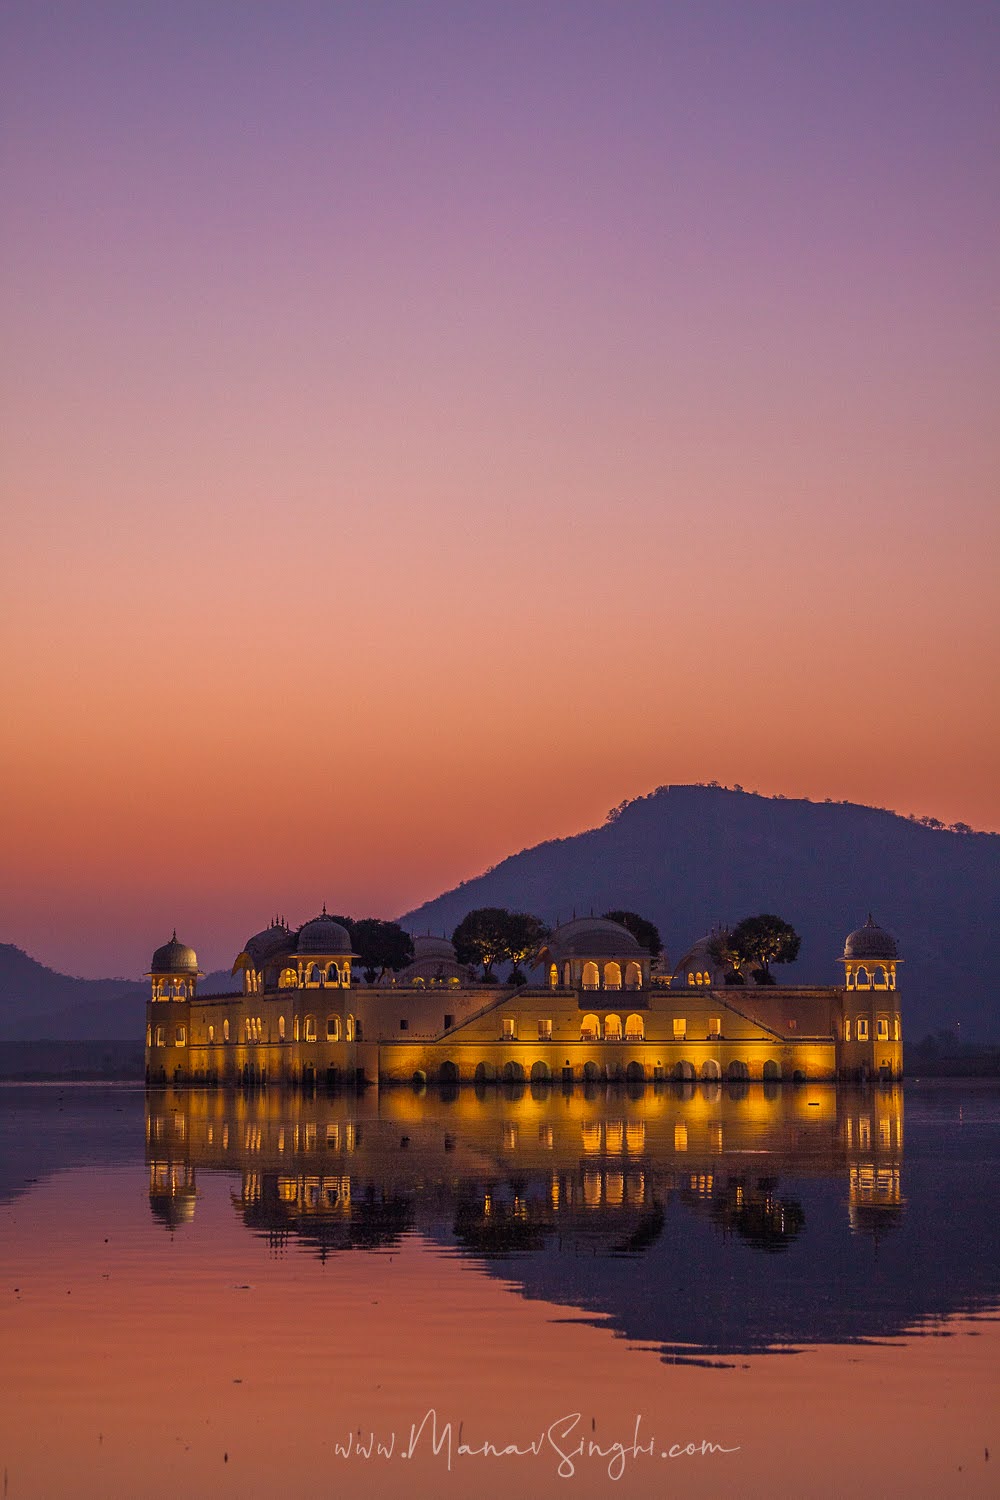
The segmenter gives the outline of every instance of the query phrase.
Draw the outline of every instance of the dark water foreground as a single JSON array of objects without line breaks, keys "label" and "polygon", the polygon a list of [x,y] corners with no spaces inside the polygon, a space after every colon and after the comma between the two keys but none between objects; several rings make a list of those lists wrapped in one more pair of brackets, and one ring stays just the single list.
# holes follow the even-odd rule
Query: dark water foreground
[{"label": "dark water foreground", "polygon": [[407,1495],[668,1493],[838,1495],[854,1491],[859,1467],[878,1476],[882,1494],[993,1494],[1000,1488],[1000,1214],[1000,1087],[986,1083],[944,1082],[881,1090],[702,1085],[626,1091],[369,1092],[365,1097],[163,1092],[67,1085],[0,1087],[0,1452],[6,1495]]}]

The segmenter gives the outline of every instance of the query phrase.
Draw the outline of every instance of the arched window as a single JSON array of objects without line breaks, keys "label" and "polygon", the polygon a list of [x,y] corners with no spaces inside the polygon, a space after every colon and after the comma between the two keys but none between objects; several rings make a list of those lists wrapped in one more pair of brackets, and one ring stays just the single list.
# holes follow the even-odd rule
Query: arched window
[{"label": "arched window", "polygon": [[626,967],[625,976],[625,985],[626,989],[641,989],[642,985],[642,972],[640,964],[635,961],[630,961]]},{"label": "arched window", "polygon": [[312,1015],[307,1015],[304,1020],[304,1040],[307,1042],[315,1042],[317,1039],[316,1018]]},{"label": "arched window", "polygon": [[298,1043],[300,1039],[300,1020],[298,1016],[293,1017],[293,1040]]},{"label": "arched window", "polygon": [[279,976],[278,985],[280,989],[297,987],[298,981],[298,975],[296,970],[290,967],[286,967],[281,972]]},{"label": "arched window", "polygon": [[163,1025],[157,1025],[155,1033],[155,1044],[158,1048],[164,1046],[165,1042],[165,1031]]},{"label": "arched window", "polygon": [[146,1045],[148,1049],[152,1044],[152,1030],[151,1025],[147,1025],[146,1032]]},{"label": "arched window", "polygon": [[889,989],[889,976],[888,969],[884,966],[882,966],[875,971],[874,987],[878,989]]},{"label": "arched window", "polygon": [[620,965],[615,961],[609,961],[605,964],[604,971],[604,988],[607,990],[620,990],[622,981],[621,970]]},{"label": "arched window", "polygon": [[627,1017],[625,1025],[625,1032],[626,1040],[633,1041],[640,1041],[644,1040],[644,1022],[642,1016],[636,1014],[632,1014]]},{"label": "arched window", "polygon": [[349,1014],[346,1018],[346,1041],[351,1042],[355,1041],[355,1020],[353,1016]]},{"label": "arched window", "polygon": [[689,972],[687,976],[687,981],[688,985],[693,987],[695,984],[695,977],[693,972]]},{"label": "arched window", "polygon": [[279,1040],[283,1042],[286,1038],[286,1023],[284,1015],[279,1015],[278,1022],[278,1030]]},{"label": "arched window", "polygon": [[563,983],[564,987],[569,988],[571,985],[571,967],[569,962],[565,960],[563,968]]},{"label": "arched window", "polygon": [[175,1029],[175,1045],[183,1048],[186,1044],[186,1027],[183,1025],[178,1025]]},{"label": "arched window", "polygon": [[340,1040],[341,1029],[339,1016],[334,1015],[328,1016],[327,1027],[327,1039],[336,1042]]},{"label": "arched window", "polygon": [[326,984],[333,986],[339,986],[341,981],[340,971],[336,963],[331,963],[328,968],[326,978]]},{"label": "arched window", "polygon": [[589,961],[584,964],[582,977],[583,987],[586,990],[595,990],[599,988],[600,982],[600,976],[597,964],[593,961]]},{"label": "arched window", "polygon": [[851,1042],[851,1021],[849,1017],[846,1017],[844,1023],[844,1038],[845,1042]]},{"label": "arched window", "polygon": [[604,1026],[604,1035],[606,1040],[621,1040],[622,1036],[622,1027],[621,1016],[614,1014],[610,1014],[605,1017]]},{"label": "arched window", "polygon": [[600,1023],[597,1015],[591,1013],[583,1016],[581,1023],[581,1040],[588,1042],[595,1041],[600,1038]]},{"label": "arched window", "polygon": [[871,976],[867,968],[862,966],[857,969],[855,979],[856,988],[861,989],[866,989],[871,988]]},{"label": "arched window", "polygon": [[554,963],[550,965],[549,974],[549,983],[551,988],[555,988],[558,987],[559,981],[558,966]]},{"label": "arched window", "polygon": [[229,1042],[230,1038],[230,1023],[227,1017],[223,1022],[223,1038],[224,1042]]}]

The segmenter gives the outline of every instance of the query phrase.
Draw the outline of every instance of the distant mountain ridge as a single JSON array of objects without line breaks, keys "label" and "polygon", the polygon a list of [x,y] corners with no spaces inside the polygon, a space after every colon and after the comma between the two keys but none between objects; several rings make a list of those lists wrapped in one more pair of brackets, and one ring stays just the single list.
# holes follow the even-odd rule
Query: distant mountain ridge
[{"label": "distant mountain ridge", "polygon": [[903,963],[900,981],[909,1040],[959,1022],[963,1038],[1000,1040],[1000,1012],[992,992],[992,960],[1000,900],[1000,837],[853,804],[774,798],[716,786],[671,786],[620,805],[601,827],[529,848],[400,918],[409,931],[450,931],[470,908],[493,905],[529,910],[551,922],[593,910],[634,909],[656,922],[674,963],[718,921],[734,923],[747,914],[772,910],[792,922],[803,938],[799,961],[775,973],[789,983],[837,983],[842,973],[838,960],[846,934],[863,923],[869,911],[898,939]]},{"label": "distant mountain ridge", "polygon": [[[1000,837],[908,819],[889,811],[845,803],[814,803],[712,786],[673,786],[621,804],[602,826],[524,850],[401,917],[409,931],[451,931],[471,908],[494,904],[533,911],[551,923],[593,910],[634,909],[656,922],[674,964],[718,921],[733,922],[755,912],[774,911],[793,923],[803,938],[799,961],[775,973],[792,983],[837,983],[844,936],[863,922],[869,910],[898,940],[903,963],[900,979],[907,1039],[912,1043],[931,1031],[956,1026],[966,1040],[1000,1041],[1000,1011],[992,991],[992,960],[1000,900]],[[147,983],[122,979],[79,979],[59,974],[8,942],[0,945],[0,1039],[109,1040],[142,1036]],[[225,969],[205,976],[202,991],[227,991],[237,984]]]},{"label": "distant mountain ridge", "polygon": [[[133,1039],[143,1035],[148,982],[117,978],[88,980],[64,975],[38,962],[12,943],[0,943],[0,1040],[98,1040]],[[226,970],[210,974],[201,983],[206,990],[226,990],[235,983]]]}]

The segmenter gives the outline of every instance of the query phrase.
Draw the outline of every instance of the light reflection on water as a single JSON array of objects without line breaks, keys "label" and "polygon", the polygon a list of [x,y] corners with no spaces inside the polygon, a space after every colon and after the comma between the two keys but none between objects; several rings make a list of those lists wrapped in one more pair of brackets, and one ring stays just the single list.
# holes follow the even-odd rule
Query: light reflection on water
[{"label": "light reflection on water", "polygon": [[[287,1493],[396,1493],[367,1467],[332,1471],[329,1492],[313,1483],[329,1420],[408,1423],[429,1400],[451,1399],[485,1427],[534,1421],[539,1389],[606,1422],[650,1404],[690,1411],[699,1437],[737,1431],[741,1456],[682,1483],[693,1493],[721,1493],[768,1462],[760,1403],[792,1403],[809,1474],[818,1443],[845,1439],[831,1428],[829,1363],[838,1364],[836,1410],[861,1398],[881,1359],[904,1360],[909,1390],[920,1375],[936,1411],[935,1381],[970,1381],[962,1421],[976,1423],[975,1397],[996,1403],[1000,1244],[993,1198],[1000,1152],[1000,1090],[971,1084],[908,1090],[701,1084],[639,1090],[388,1092],[341,1096],[19,1088],[0,1089],[0,1225],[3,1231],[4,1347],[18,1351],[5,1376],[4,1442],[16,1461],[9,1494],[202,1493],[266,1494],[265,1473]],[[489,1493],[490,1478],[443,1475],[417,1454],[406,1472],[433,1493]],[[540,1460],[517,1479],[528,1494],[563,1488]],[[974,1333],[942,1367],[941,1344],[914,1334]],[[605,1493],[609,1477],[579,1470],[568,1493]],[[661,1493],[665,1478],[633,1469],[630,1492]],[[878,1375],[884,1432],[914,1413],[886,1408],[885,1371]],[[92,1428],[103,1436],[81,1470],[64,1445],[94,1445]],[[126,1414],[143,1443],[105,1437]],[[66,1431],[54,1443],[37,1437],[57,1408]],[[927,1432],[919,1477],[935,1474],[936,1450]],[[308,1436],[285,1452],[287,1423],[302,1419]],[[249,1468],[248,1455],[277,1417],[279,1425]],[[990,1341],[986,1380],[973,1371]],[[181,1431],[168,1442],[156,1412]],[[946,1459],[934,1493],[949,1493]],[[863,1425],[852,1442],[875,1441]]]}]

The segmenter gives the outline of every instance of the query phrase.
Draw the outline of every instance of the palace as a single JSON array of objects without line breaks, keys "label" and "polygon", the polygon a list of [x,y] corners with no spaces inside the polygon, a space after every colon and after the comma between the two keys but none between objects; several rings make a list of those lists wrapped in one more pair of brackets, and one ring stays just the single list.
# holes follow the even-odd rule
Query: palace
[{"label": "palace", "polygon": [[821,987],[728,984],[712,959],[708,938],[695,945],[673,972],[653,959],[626,927],[605,918],[577,918],[553,930],[535,961],[544,982],[517,986],[483,983],[459,963],[447,938],[417,937],[410,967],[370,985],[357,979],[349,932],[325,912],[293,931],[281,920],[248,939],[232,968],[242,976],[242,993],[200,994],[197,954],[174,937],[152,955],[146,1035],[146,1077],[148,1085],[334,1087],[345,1084],[577,1083],[713,1080],[747,1081],[896,1080],[903,1076],[896,941],[871,919],[844,941],[842,985]]}]

